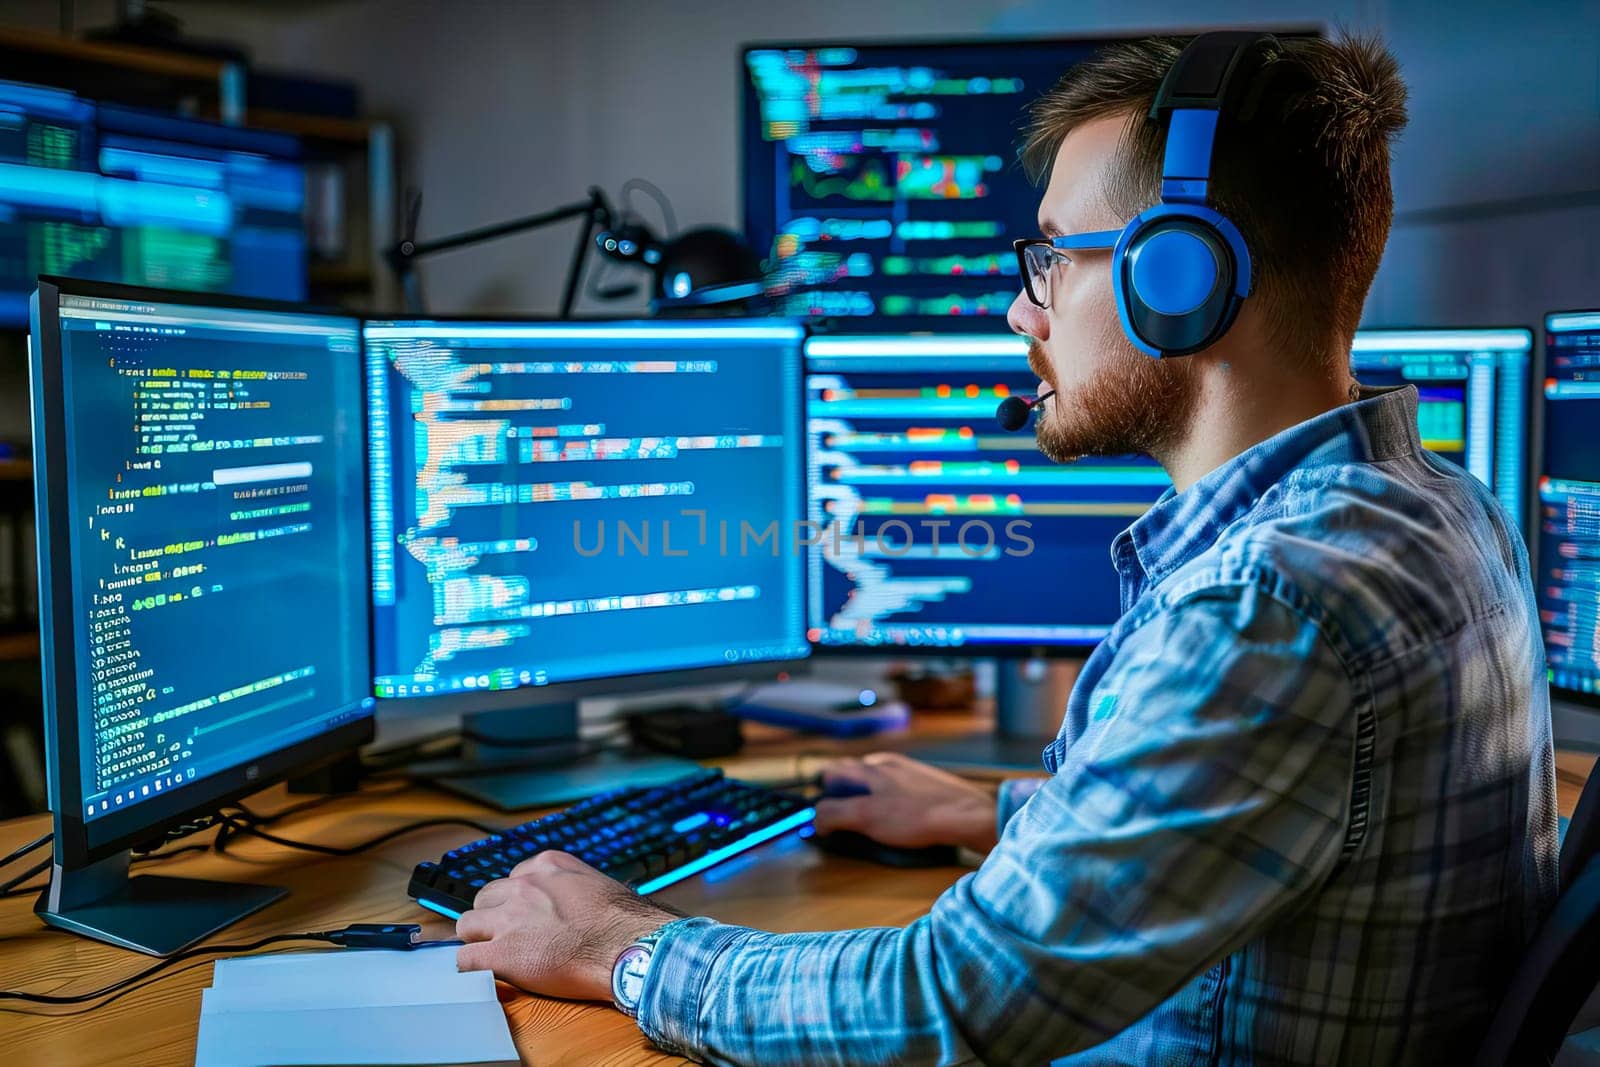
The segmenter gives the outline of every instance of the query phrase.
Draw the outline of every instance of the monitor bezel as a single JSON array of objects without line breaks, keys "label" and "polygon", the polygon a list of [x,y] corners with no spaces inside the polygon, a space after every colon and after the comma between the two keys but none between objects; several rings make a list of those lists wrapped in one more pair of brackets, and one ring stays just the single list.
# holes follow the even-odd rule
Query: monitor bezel
[{"label": "monitor bezel", "polygon": [[[72,595],[71,516],[66,487],[66,413],[59,309],[62,296],[319,315],[362,322],[360,314],[292,303],[148,288],[41,275],[32,303],[38,332],[30,330],[29,359],[38,555],[42,682],[47,753],[46,768],[53,819],[56,863],[65,869],[79,869],[136,845],[160,841],[167,830],[247,795],[348,754],[374,738],[376,704],[371,698],[371,586],[366,590],[368,683],[359,718],[312,738],[215,773],[157,799],[141,800],[121,816],[110,813],[92,823],[77,814],[82,808],[76,641],[78,632],[72,615],[55,611],[56,601],[67,602]],[[366,510],[362,510],[362,553],[371,554]],[[371,476],[363,447],[363,492]],[[361,426],[365,426],[365,376],[363,363]],[[52,546],[53,532],[59,531],[63,542]]]},{"label": "monitor bezel", "polygon": [[[1531,536],[1528,540],[1530,567],[1537,593],[1540,570],[1539,547],[1542,540],[1541,503],[1538,484],[1544,475],[1544,420],[1543,383],[1548,361],[1551,319],[1559,316],[1581,314],[1600,314],[1600,307],[1552,311],[1545,314],[1537,348],[1535,373],[1529,392],[1537,397],[1529,424],[1534,436],[1533,448],[1537,450],[1530,453],[1530,483]],[[1551,679],[1548,683],[1552,697],[1590,711],[1600,712],[1600,694],[1559,686]],[[1540,640],[1544,642],[1543,625],[1540,621]],[[1546,662],[1547,678],[1550,672]]]},{"label": "monitor bezel", "polygon": [[[496,690],[479,690],[376,698],[378,714],[389,716],[453,716],[530,709],[582,699],[631,695],[669,688],[766,681],[808,672],[818,647],[805,640],[805,581],[802,561],[801,605],[802,615],[801,638],[808,650],[803,656],[754,662],[602,676]],[[796,348],[800,434],[803,440],[797,456],[798,515],[805,518],[808,499],[805,436],[805,344],[812,331],[808,325],[792,318],[749,316],[694,316],[643,318],[626,315],[561,318],[549,315],[508,315],[488,313],[419,314],[397,312],[363,315],[363,350],[366,343],[365,327],[370,324],[428,323],[577,326],[638,324],[652,327],[793,326],[798,334]],[[376,676],[376,630],[372,627],[374,680]],[[372,497],[368,492],[369,529]],[[372,601],[369,570],[369,608]]]}]

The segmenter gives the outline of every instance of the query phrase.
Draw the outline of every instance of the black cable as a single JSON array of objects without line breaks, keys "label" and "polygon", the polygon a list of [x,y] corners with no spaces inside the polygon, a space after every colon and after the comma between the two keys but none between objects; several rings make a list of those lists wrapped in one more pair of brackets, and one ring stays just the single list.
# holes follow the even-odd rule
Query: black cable
[{"label": "black cable", "polygon": [[665,193],[656,184],[640,178],[633,178],[624,183],[620,191],[625,213],[630,201],[630,194],[635,189],[641,189],[654,199],[661,210],[665,229],[664,237],[669,239],[675,235],[678,229],[675,213]]},{"label": "black cable", "polygon": [[350,846],[330,846],[284,838],[256,827],[232,822],[230,817],[224,813],[222,817],[225,824],[231,826],[236,834],[248,834],[281,846],[331,856],[348,856],[355,855],[399,837],[419,830],[442,826],[467,826],[488,835],[501,833],[504,827],[492,827],[464,817],[445,817],[419,821],[396,828],[365,842]]},{"label": "black cable", "polygon": [[0,1000],[16,1000],[32,1003],[55,1005],[64,1005],[84,1003],[118,991],[124,987],[147,978],[173,964],[199,956],[230,953],[239,954],[255,951],[267,946],[288,941],[327,941],[329,935],[324,932],[273,935],[248,944],[200,946],[170,956],[142,971],[105,987],[84,993],[68,995],[38,994],[19,991],[0,991]]},{"label": "black cable", "polygon": [[20,847],[8,855],[4,859],[0,859],[0,868],[53,841],[53,832],[47,832],[31,842]]},{"label": "black cable", "polygon": [[350,924],[339,930],[274,935],[243,945],[222,945],[200,946],[177,953],[138,973],[96,990],[64,996],[13,991],[0,991],[0,1000],[12,1000],[51,1005],[79,1004],[106,996],[145,979],[174,964],[203,955],[244,954],[275,944],[291,941],[313,941],[329,943],[345,947],[406,950],[458,943],[446,940],[420,942],[415,939],[422,927],[413,924]]},{"label": "black cable", "polygon": [[356,792],[320,795],[272,813],[257,813],[237,801],[225,806],[238,810],[254,825],[261,826],[273,825],[287,818],[321,806],[338,799],[352,797],[368,798],[385,796],[405,791],[409,786],[402,784],[396,788],[377,790],[361,790]]},{"label": "black cable", "polygon": [[376,754],[362,761],[363,773],[381,772],[421,759],[431,759],[435,756],[415,756],[411,755],[431,745],[444,741],[459,742],[458,730],[449,729],[417,739]]},{"label": "black cable", "polygon": [[[373,776],[380,779],[402,777],[414,782],[431,783],[440,778],[473,777],[491,776],[564,767],[574,761],[610,752],[628,752],[632,747],[628,742],[612,743],[602,739],[595,741],[585,740],[503,746],[528,751],[529,756],[518,758],[473,760],[457,759],[430,759],[395,767]],[[494,738],[481,738],[481,744],[500,744]],[[549,747],[552,751],[540,753],[539,749]]]},{"label": "black cable", "polygon": [[758,689],[771,683],[767,680],[753,680],[746,683],[732,696],[724,699],[722,703],[722,710],[729,711],[743,704],[750,695]]},{"label": "black cable", "polygon": [[203,852],[208,851],[213,847],[209,844],[192,844],[171,849],[134,856],[131,861],[133,863],[161,861],[187,852]]},{"label": "black cable", "polygon": [[23,882],[44,871],[50,866],[52,859],[48,857],[29,869],[5,882],[0,882],[0,898],[31,892],[37,887],[18,888]]},{"label": "black cable", "polygon": [[[0,999],[0,1012],[6,1012],[47,1017],[70,1017],[98,1010],[165,977],[171,977],[212,961],[197,958],[184,961],[183,965],[165,973],[158,973],[141,981],[130,978],[129,984],[108,995],[101,1001],[79,1008],[75,1011],[36,1011],[25,1005],[9,1004]],[[261,956],[273,955],[279,952],[292,950],[275,948],[257,954]]]},{"label": "black cable", "polygon": [[[277,838],[261,832],[259,828],[336,799],[337,794],[317,797],[271,814],[258,813],[237,802],[228,806],[239,811],[245,822],[235,822],[222,811],[199,817],[169,831],[165,840],[149,849],[133,849],[132,864],[164,860],[184,853],[214,851],[225,855],[230,839],[242,833],[253,833],[286,846],[316,851],[324,847]],[[0,900],[40,892],[48,883],[21,885],[24,881],[46,870],[52,861],[46,859],[0,885]],[[164,847],[171,842],[211,828],[217,829],[217,837],[210,843],[197,843],[169,849]],[[351,852],[332,852],[327,854],[348,855],[370,848],[402,833],[422,828],[425,823],[402,828],[376,840],[353,847]],[[467,825],[486,833],[500,832],[475,822],[459,820],[444,820],[451,825]],[[46,836],[13,854],[13,858],[26,854],[51,837]],[[402,792],[406,786],[385,792]]]}]

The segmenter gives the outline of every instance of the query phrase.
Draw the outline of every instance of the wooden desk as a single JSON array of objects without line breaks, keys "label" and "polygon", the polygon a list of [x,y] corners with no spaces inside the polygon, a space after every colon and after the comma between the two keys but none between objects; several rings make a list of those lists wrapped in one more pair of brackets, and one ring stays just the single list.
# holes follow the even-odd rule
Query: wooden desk
[{"label": "wooden desk", "polygon": [[[662,892],[660,898],[686,911],[780,932],[907,924],[964,872],[960,868],[902,871],[827,856],[789,836]],[[227,855],[194,852],[139,867],[166,874],[282,884],[292,889],[288,898],[218,935],[219,943],[243,943],[269,934],[332,928],[359,921],[422,921],[431,936],[448,936],[449,926],[413,904],[404,893],[411,866],[473,836],[470,829],[441,828],[413,834],[360,857],[327,859],[248,838],[234,841]],[[54,1008],[31,1005],[0,1008],[0,1045],[7,1067],[69,1067],[105,1064],[186,1065],[193,1064],[201,989],[210,984],[210,961],[192,961],[103,1006]],[[42,927],[32,912],[32,895],[0,901],[0,986],[66,994],[100,986],[149,966],[148,958]],[[506,1007],[525,1064],[650,1064],[686,1062],[662,1054],[645,1041],[633,1023],[608,1007],[516,995]],[[488,821],[507,818],[440,792],[378,783],[357,796],[338,798],[272,827],[282,836],[328,844],[355,843],[416,818],[460,814]],[[1561,753],[1558,783],[1562,814],[1569,815],[1595,756]],[[751,746],[749,755],[779,760],[794,752],[828,753],[883,746],[881,742],[849,745],[806,742],[799,748],[768,735]],[[0,822],[0,854],[47,830],[45,816]],[[293,802],[280,786],[256,798],[251,807],[269,814]],[[971,718],[955,717],[922,726],[920,736],[971,729]]]},{"label": "wooden desk", "polygon": [[[405,894],[411,867],[477,835],[471,828],[445,828],[417,832],[360,856],[330,859],[245,837],[234,839],[225,855],[196,852],[136,865],[135,872],[275,884],[290,887],[289,897],[220,933],[212,943],[245,943],[271,934],[336,928],[355,922],[421,922],[430,937],[453,936],[450,924],[414,904]],[[903,871],[827,856],[791,834],[664,891],[657,898],[693,914],[784,932],[907,924],[965,871],[961,868]],[[0,1049],[6,1067],[140,1064],[188,1066],[194,1062],[201,989],[211,984],[210,959],[187,962],[102,1007],[51,1007],[0,1002]],[[151,959],[45,927],[32,914],[33,894],[0,900],[0,987],[67,994],[100,987],[150,966]],[[633,1022],[608,1007],[519,995],[506,1004],[517,1045],[525,1064],[648,1064],[688,1062],[661,1054],[644,1039]],[[535,813],[506,816],[443,792],[391,782],[370,784],[360,795],[335,799],[271,827],[280,836],[332,845],[357,843],[403,823],[436,816],[463,815],[489,823],[522,821]],[[809,770],[830,755],[885,748],[885,740],[849,743],[806,740],[758,727],[731,771],[775,778]],[[0,856],[50,829],[46,815],[0,822]],[[963,715],[922,719],[917,737],[948,736],[983,727],[982,721]],[[247,802],[255,811],[270,813],[300,801],[278,786]],[[310,942],[283,951],[316,950]],[[209,831],[183,843],[209,841]]]}]

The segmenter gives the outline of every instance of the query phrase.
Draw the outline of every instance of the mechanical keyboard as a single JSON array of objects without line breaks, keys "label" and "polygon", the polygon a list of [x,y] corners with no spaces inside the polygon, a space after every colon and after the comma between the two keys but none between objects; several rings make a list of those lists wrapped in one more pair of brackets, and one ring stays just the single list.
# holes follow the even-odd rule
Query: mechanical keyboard
[{"label": "mechanical keyboard", "polygon": [[454,919],[470,908],[478,890],[544,849],[565,851],[643,894],[652,893],[787,832],[808,826],[815,816],[811,803],[801,797],[725,778],[719,770],[705,770],[657,787],[625,788],[592,797],[562,811],[527,822],[447,852],[437,863],[421,862],[414,869],[407,891],[419,905]]}]

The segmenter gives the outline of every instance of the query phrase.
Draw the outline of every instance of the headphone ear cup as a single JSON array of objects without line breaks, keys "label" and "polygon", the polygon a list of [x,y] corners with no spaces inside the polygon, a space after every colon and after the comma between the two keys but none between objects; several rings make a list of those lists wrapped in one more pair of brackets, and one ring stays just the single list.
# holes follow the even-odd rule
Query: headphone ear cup
[{"label": "headphone ear cup", "polygon": [[1116,265],[1125,328],[1135,345],[1155,356],[1191,354],[1215,342],[1230,326],[1239,304],[1234,292],[1236,265],[1227,241],[1207,223],[1187,216],[1152,219],[1129,239]]}]

